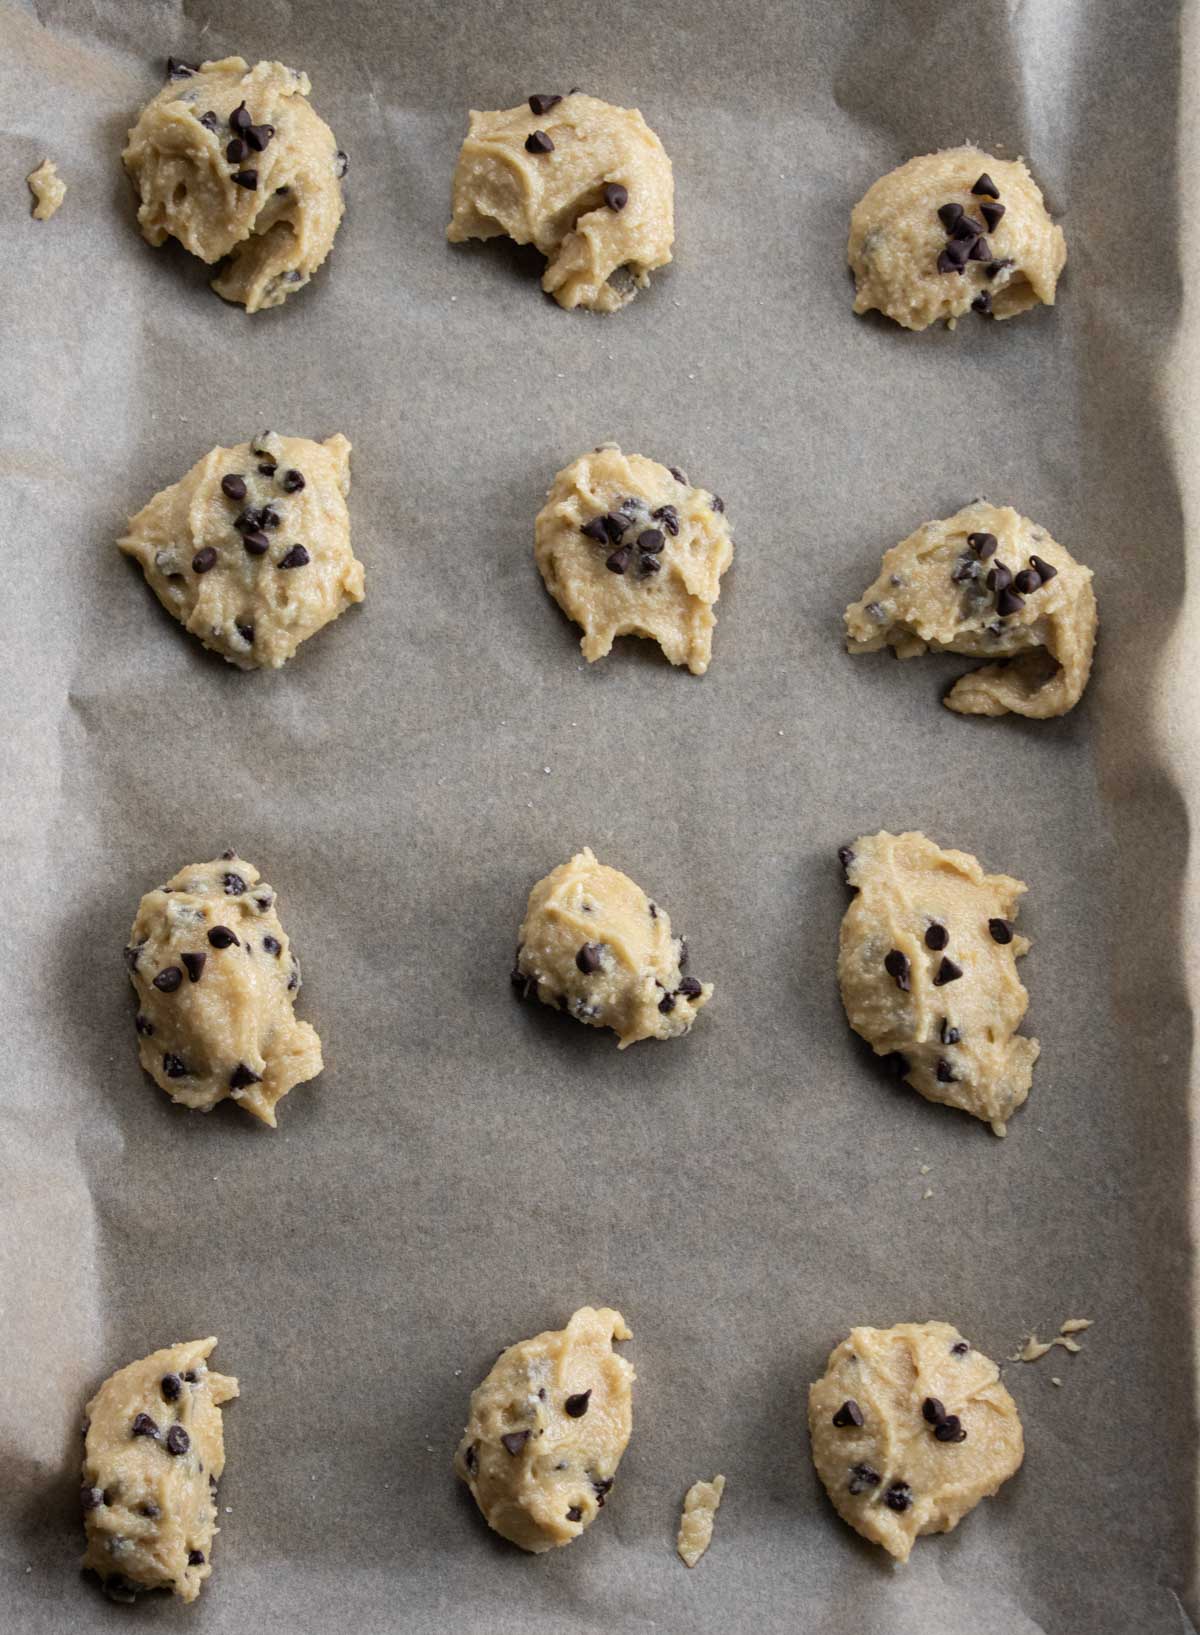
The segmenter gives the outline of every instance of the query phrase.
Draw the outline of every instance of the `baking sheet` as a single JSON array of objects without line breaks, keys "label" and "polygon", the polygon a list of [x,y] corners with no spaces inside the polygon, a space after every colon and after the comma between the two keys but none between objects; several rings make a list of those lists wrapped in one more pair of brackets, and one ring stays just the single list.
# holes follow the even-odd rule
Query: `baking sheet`
[{"label": "baking sheet", "polygon": [[[1194,626],[1181,618],[1196,506],[1193,307],[1195,135],[1173,3],[723,5],[145,4],[0,3],[0,477],[8,568],[0,622],[4,698],[0,1482],[0,1626],[43,1634],[144,1623],[193,1631],[474,1631],[1173,1632],[1186,1626],[1196,1521],[1187,974],[1197,970],[1184,876],[1189,788],[1195,802]],[[1032,1094],[1006,1141],[885,1081],[844,1026],[834,979],[841,843],[876,827],[918,827],[1028,881],[1030,1028],[1043,1042]],[[293,305],[249,319],[212,296],[198,262],[141,243],[118,152],[168,53],[192,59],[235,51],[301,66],[350,161],[347,215],[331,260]],[[354,442],[351,515],[368,597],[279,674],[241,676],[183,635],[112,546],[128,514],[210,448],[264,428]],[[945,1317],[996,1358],[1074,1315],[1094,1318],[1081,1355],[1005,1367],[1027,1430],[1024,1470],[951,1536],[922,1542],[901,1572],[835,1518],[808,1463],[804,1391],[850,1325]],[[982,491],[1035,517],[1095,570],[1103,624],[1097,669],[1080,708],[1056,723],[964,721],[937,703],[962,661],[844,657],[839,622],[889,544]],[[276,885],[328,1066],[261,1131],[228,1105],[206,1119],[172,1107],[138,1071],[121,949],[141,892],[232,845]],[[448,186],[467,112],[575,84],[645,111],[677,172],[676,262],[614,319],[562,313],[537,291],[538,258],[502,245],[447,247]],[[111,1607],[78,1572],[78,1414],[105,1374],[158,1345],[212,1331],[243,1395],[229,1410],[217,1569],[196,1606]],[[708,676],[697,681],[633,641],[590,669],[532,567],[532,519],[556,469],[604,438],[682,467],[725,497],[737,545]],[[913,153],[966,140],[1030,159],[1070,245],[1059,307],[1014,322],[912,336],[852,313],[843,259],[849,208],[875,177]],[[634,1328],[635,1430],[612,1503],[576,1547],[529,1559],[490,1536],[449,1469],[470,1391],[501,1344],[560,1322],[585,1300],[618,1305]],[[717,995],[686,1042],[629,1050],[510,995],[509,957],[530,883],[585,843],[665,902]],[[720,1469],[730,1482],[709,1556],[689,1574],[672,1553],[684,1489]],[[51,224],[31,222],[23,176],[49,154],[71,189]]]}]

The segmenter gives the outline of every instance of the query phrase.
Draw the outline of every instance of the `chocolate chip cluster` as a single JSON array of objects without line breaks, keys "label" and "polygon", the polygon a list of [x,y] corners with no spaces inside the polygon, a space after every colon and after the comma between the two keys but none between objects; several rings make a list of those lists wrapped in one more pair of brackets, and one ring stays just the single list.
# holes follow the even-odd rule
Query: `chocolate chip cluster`
[{"label": "chocolate chip cluster", "polygon": [[[995,231],[1005,211],[998,189],[988,174],[983,172],[972,186],[971,193],[985,200],[979,207],[980,220],[968,214],[961,204],[952,201],[939,206],[937,214],[947,234],[947,245],[938,255],[937,270],[943,274],[957,273],[962,276],[970,262],[984,263],[985,276],[992,280],[1003,270],[1013,265],[1012,259],[995,259],[986,233]],[[972,310],[988,316],[992,310],[991,293],[982,289],[971,302]]]},{"label": "chocolate chip cluster", "polygon": [[998,546],[997,538],[989,532],[974,532],[967,535],[967,543],[971,554],[962,556],[950,575],[956,583],[973,583],[978,591],[981,577],[986,588],[994,594],[997,615],[1001,618],[1010,617],[1023,610],[1025,596],[1030,595],[1057,576],[1057,569],[1035,554],[1030,556],[1027,567],[1014,574],[1008,566],[997,558],[983,579],[982,563],[994,556]]}]

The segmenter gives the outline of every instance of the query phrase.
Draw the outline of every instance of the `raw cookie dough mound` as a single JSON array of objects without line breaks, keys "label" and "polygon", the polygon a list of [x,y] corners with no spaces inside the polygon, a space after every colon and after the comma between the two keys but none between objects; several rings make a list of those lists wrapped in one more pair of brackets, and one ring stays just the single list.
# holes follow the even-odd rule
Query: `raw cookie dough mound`
[{"label": "raw cookie dough mound", "polygon": [[118,548],[137,559],[161,604],[205,645],[242,670],[282,667],[303,642],[364,597],[364,568],[352,554],[348,508],[350,442],[339,433],[321,443],[267,432],[249,443],[214,448],[179,481],[159,493],[131,520]]},{"label": "raw cookie dough mound", "polygon": [[141,1590],[170,1589],[184,1601],[194,1601],[211,1570],[212,1541],[217,1531],[216,1487],[224,1466],[221,1405],[238,1395],[237,1380],[208,1370],[206,1360],[218,1342],[211,1337],[167,1347],[119,1370],[105,1382],[86,1408],[82,1503],[88,1545],[82,1566],[99,1574],[110,1597],[129,1601]]},{"label": "raw cookie dough mound", "polygon": [[1067,257],[1063,230],[1052,223],[1039,190],[1023,160],[1004,161],[969,145],[914,158],[874,183],[852,212],[848,257],[856,284],[855,312],[877,309],[908,329],[922,330],[942,318],[952,326],[967,310],[1006,319],[1041,303],[1053,306],[1057,282]]},{"label": "raw cookie dough mound", "polygon": [[1012,713],[1039,719],[1065,714],[1080,700],[1091,670],[1098,618],[1091,572],[1042,529],[1012,509],[978,501],[945,520],[929,522],[884,555],[879,577],[844,615],[850,654],[869,653],[890,645],[901,659],[942,651],[984,657],[993,661],[959,679],[943,700],[956,713],[990,716]]},{"label": "raw cookie dough mound", "polygon": [[276,894],[253,867],[230,852],[217,860],[183,869],[166,884],[142,897],[125,955],[140,1007],[135,1019],[141,1065],[174,1102],[207,1112],[228,1096],[269,1127],[276,1125],[275,1105],[293,1086],[318,1076],[323,1066],[320,1041],[313,1027],[294,1016],[294,997],[300,986],[300,970],[276,911]]},{"label": "raw cookie dough mound", "polygon": [[842,921],[838,965],[841,994],[850,1025],[879,1055],[891,1058],[898,1073],[927,1099],[964,1109],[1004,1136],[1006,1119],[1026,1100],[1039,1042],[1016,1034],[1029,1000],[1016,972],[1016,962],[1031,946],[1012,926],[1025,883],[1004,875],[987,875],[971,854],[941,849],[921,833],[881,833],[859,839],[839,854],[854,897]]},{"label": "raw cookie dough mound", "polygon": [[654,270],[670,262],[673,233],[673,170],[661,143],[638,111],[621,108],[575,91],[567,96],[532,96],[526,105],[503,111],[470,112],[468,133],[459,155],[452,186],[452,219],[446,234],[451,242],[507,236],[519,244],[533,244],[549,261],[541,283],[562,307],[612,312],[629,302]]},{"label": "raw cookie dough mound", "polygon": [[279,305],[307,283],[330,252],[344,209],[341,182],[347,163],[330,130],[308,104],[309,77],[277,62],[261,62],[251,69],[239,56],[192,66],[170,60],[168,84],[143,110],[131,132],[122,160],[141,197],[138,219],[145,240],[157,247],[170,235],[207,264],[230,258],[211,286],[223,299],[244,305],[248,313]]},{"label": "raw cookie dough mound", "polygon": [[623,1318],[615,1309],[585,1307],[576,1311],[562,1331],[547,1331],[506,1348],[471,1397],[469,1420],[454,1459],[456,1473],[468,1486],[489,1527],[523,1549],[535,1553],[572,1542],[589,1526],[605,1503],[631,1432],[633,1367],[612,1350],[612,1342],[632,1338]]},{"label": "raw cookie dough mound", "polygon": [[698,1010],[710,1000],[714,985],[683,974],[689,959],[684,939],[672,935],[669,915],[624,874],[600,863],[587,847],[533,886],[521,928],[512,981],[522,995],[555,1006],[588,1025],[615,1030],[620,1050],[644,1038],[671,1038],[689,1032]]},{"label": "raw cookie dough mound", "polygon": [[548,590],[567,616],[584,629],[581,650],[590,663],[609,654],[616,637],[633,634],[657,641],[669,661],[701,676],[709,665],[721,577],[730,566],[734,549],[722,500],[707,490],[690,486],[682,472],[638,455],[626,455],[614,444],[605,444],[574,461],[557,475],[535,523],[535,559]]},{"label": "raw cookie dough mound", "polygon": [[919,1535],[950,1531],[981,1499],[994,1495],[1023,1462],[1023,1432],[1014,1401],[1000,1380],[997,1364],[972,1348],[949,1323],[903,1323],[889,1329],[857,1328],[831,1353],[825,1375],[809,1389],[809,1424],[814,1464],[836,1510],[857,1532],[904,1562]]}]

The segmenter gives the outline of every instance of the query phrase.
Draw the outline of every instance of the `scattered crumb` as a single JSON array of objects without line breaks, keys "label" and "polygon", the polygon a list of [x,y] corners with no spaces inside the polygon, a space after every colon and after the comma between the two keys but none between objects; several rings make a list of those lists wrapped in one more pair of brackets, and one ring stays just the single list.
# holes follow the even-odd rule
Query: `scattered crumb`
[{"label": "scattered crumb", "polygon": [[1051,1376],[1051,1384],[1056,1387],[1061,1387],[1062,1381],[1060,1377],[1055,1376]]},{"label": "scattered crumb", "polygon": [[63,202],[67,188],[65,182],[58,176],[55,163],[47,158],[26,178],[27,182],[37,201],[33,210],[34,220],[48,220],[54,215]]},{"label": "scattered crumb", "polygon": [[689,1568],[694,1567],[707,1550],[711,1541],[714,1518],[721,1501],[725,1486],[724,1475],[717,1475],[710,1482],[698,1481],[686,1493],[677,1540],[677,1553]]},{"label": "scattered crumb", "polygon": [[1064,1320],[1060,1327],[1060,1334],[1067,1335],[1084,1331],[1092,1326],[1092,1320],[1076,1318]]},{"label": "scattered crumb", "polygon": [[1048,1341],[1040,1341],[1035,1334],[1031,1334],[1017,1353],[1010,1356],[1009,1361],[1033,1362],[1048,1354],[1054,1346],[1061,1347],[1071,1354],[1078,1354],[1083,1348],[1072,1336],[1091,1327],[1093,1319],[1070,1318],[1063,1321],[1058,1335]]},{"label": "scattered crumb", "polygon": [[927,1188],[922,1195],[923,1201],[934,1197],[934,1192],[932,1188]]},{"label": "scattered crumb", "polygon": [[920,1167],[919,1174],[926,1175],[931,1172],[931,1166],[927,1164],[922,1164]]}]

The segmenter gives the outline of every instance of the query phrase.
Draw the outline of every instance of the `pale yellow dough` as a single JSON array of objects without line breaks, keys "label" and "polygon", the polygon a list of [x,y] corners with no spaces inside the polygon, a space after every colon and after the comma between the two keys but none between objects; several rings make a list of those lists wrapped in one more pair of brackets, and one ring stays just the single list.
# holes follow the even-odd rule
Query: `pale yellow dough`
[{"label": "pale yellow dough", "polygon": [[[212,449],[178,482],[158,493],[131,521],[118,547],[141,563],[146,579],[164,607],[205,645],[242,670],[281,667],[307,639],[364,597],[364,569],[352,552],[348,509],[350,442],[339,434],[320,442],[265,433],[248,443]],[[231,499],[221,484],[228,476],[245,485],[244,496]]]},{"label": "pale yellow dough", "polygon": [[[889,1329],[857,1328],[831,1353],[825,1374],[809,1392],[809,1425],[814,1465],[837,1512],[863,1537],[882,1546],[899,1561],[906,1561],[917,1536],[951,1530],[983,1498],[992,1496],[1021,1465],[1024,1451],[1022,1428],[1014,1401],[1000,1379],[998,1365],[968,1345],[951,1325],[942,1322],[903,1323]],[[944,1441],[934,1431],[939,1421],[951,1435]]]},{"label": "pale yellow dough", "polygon": [[27,178],[27,182],[36,199],[33,215],[36,220],[48,220],[57,212],[65,197],[67,185],[58,174],[55,162],[45,159]]},{"label": "pale yellow dough", "polygon": [[471,1397],[469,1419],[454,1459],[455,1472],[468,1486],[489,1527],[524,1550],[537,1553],[572,1542],[589,1526],[605,1503],[631,1433],[633,1367],[612,1350],[613,1342],[631,1339],[631,1333],[619,1311],[586,1307],[577,1310],[562,1331],[547,1331],[506,1348]]},{"label": "pale yellow dough", "polygon": [[[1007,162],[970,145],[916,157],[876,181],[852,211],[848,258],[856,284],[855,312],[877,309],[910,330],[922,330],[940,319],[952,326],[986,293],[992,317],[1006,319],[1040,304],[1054,305],[1057,282],[1067,258],[1063,231],[1051,222],[1041,192],[1022,159]],[[940,206],[962,206],[964,221],[984,230],[979,259],[968,259],[962,271],[939,271],[938,262],[952,236],[938,214]],[[1000,195],[999,201],[971,191],[982,175],[992,179]],[[993,228],[980,213],[983,205],[1002,204],[1004,213]]]},{"label": "pale yellow dough", "polygon": [[[878,579],[844,613],[850,654],[869,653],[890,645],[901,659],[942,651],[987,658],[992,661],[958,679],[943,701],[956,713],[996,717],[1010,712],[1039,720],[1067,713],[1079,701],[1090,675],[1098,623],[1091,571],[1041,528],[1013,509],[977,501],[945,520],[929,522],[885,553]],[[1055,570],[1055,576],[1003,604],[995,573],[998,564],[1013,577],[1030,570],[1033,556]],[[990,554],[981,555],[978,538],[987,535],[996,543]]]},{"label": "pale yellow dough", "polygon": [[1006,875],[987,875],[973,855],[940,848],[921,833],[881,833],[860,838],[841,854],[847,882],[856,892],[841,925],[838,970],[841,993],[849,1024],[879,1055],[891,1057],[900,1076],[927,1099],[966,1110],[1004,1136],[1007,1118],[1026,1100],[1039,1042],[1016,1033],[1029,1000],[1017,974],[1016,962],[1031,946],[1012,926],[1025,884]]},{"label": "pale yellow dough", "polygon": [[143,1590],[169,1589],[186,1603],[195,1600],[211,1571],[212,1540],[217,1532],[216,1487],[224,1467],[221,1405],[238,1395],[237,1380],[208,1370],[206,1360],[218,1342],[211,1336],[162,1349],[115,1372],[86,1406],[82,1501],[88,1547],[82,1565],[100,1575],[110,1596],[127,1601]]},{"label": "pale yellow dough", "polygon": [[697,1012],[711,997],[714,985],[683,975],[689,957],[683,939],[672,935],[670,916],[627,876],[598,862],[588,847],[533,886],[520,932],[512,982],[524,996],[558,1008],[590,1026],[614,1029],[620,1050],[644,1038],[669,1039],[689,1032]]},{"label": "pale yellow dough", "polygon": [[[702,676],[710,661],[720,580],[732,562],[734,548],[721,498],[708,490],[690,486],[683,473],[638,455],[626,455],[614,444],[604,444],[557,473],[535,525],[535,560],[548,590],[567,616],[584,629],[580,647],[589,663],[608,655],[616,637],[633,634],[657,641],[668,660]],[[585,527],[602,528],[606,518],[609,526],[602,540],[588,536]]]},{"label": "pale yellow dough", "polygon": [[711,1542],[715,1516],[721,1502],[726,1483],[724,1475],[716,1475],[711,1482],[697,1481],[686,1493],[677,1540],[677,1553],[689,1568],[694,1567],[706,1552]]},{"label": "pale yellow dough", "polygon": [[294,997],[300,986],[300,969],[278,917],[275,893],[252,866],[232,854],[183,869],[166,884],[142,897],[125,956],[139,1005],[136,1021],[141,1065],[175,1103],[208,1112],[227,1096],[268,1126],[276,1126],[275,1104],[294,1086],[317,1076],[323,1067],[320,1040],[312,1026],[294,1017]]},{"label": "pale yellow dough", "polygon": [[[638,111],[618,107],[582,93],[571,93],[540,115],[527,104],[503,111],[470,112],[468,133],[460,152],[452,184],[452,219],[446,233],[450,242],[506,236],[521,244],[533,244],[549,260],[541,283],[562,307],[612,312],[629,302],[654,270],[670,262],[674,232],[672,167],[660,141]],[[554,144],[551,152],[529,152],[525,141],[539,131]],[[624,189],[628,200],[617,209],[605,201],[605,187]]]},{"label": "pale yellow dough", "polygon": [[[203,63],[197,70],[180,69],[141,112],[122,158],[140,197],[138,222],[146,242],[158,247],[170,235],[207,264],[230,258],[211,285],[220,296],[253,312],[279,305],[307,283],[329,254],[344,210],[341,181],[346,165],[331,131],[308,104],[309,77],[272,60],[250,66],[237,56]],[[255,134],[249,139],[229,122],[243,105]],[[247,145],[244,156],[231,161],[226,152],[234,139]],[[241,186],[232,179],[253,172],[254,186]],[[250,144],[266,139],[260,151]]]}]

